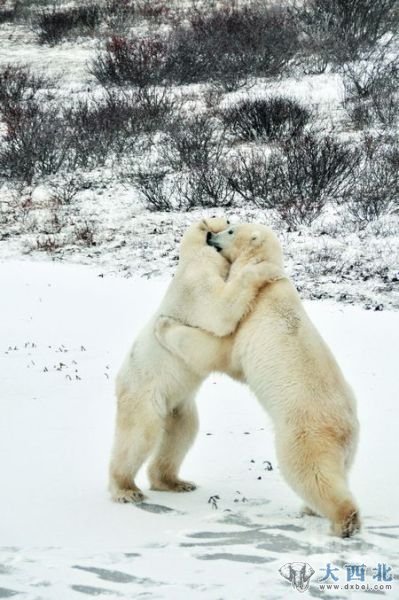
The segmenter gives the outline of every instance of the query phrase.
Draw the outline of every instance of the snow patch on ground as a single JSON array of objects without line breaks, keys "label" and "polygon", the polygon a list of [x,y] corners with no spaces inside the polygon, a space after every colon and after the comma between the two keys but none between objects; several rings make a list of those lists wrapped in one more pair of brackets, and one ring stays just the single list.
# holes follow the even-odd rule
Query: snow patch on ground
[{"label": "snow patch on ground", "polygon": [[[357,394],[361,433],[359,449],[351,477],[351,486],[362,510],[364,530],[350,541],[330,537],[325,519],[299,516],[300,501],[281,478],[275,456],[271,423],[247,389],[222,376],[210,376],[198,396],[201,424],[200,434],[183,467],[183,476],[198,482],[198,490],[189,494],[150,492],[144,506],[114,505],[107,496],[107,466],[112,438],[114,413],[113,379],[123,357],[139,328],[155,309],[169,281],[160,279],[102,277],[101,269],[45,263],[12,261],[0,264],[0,356],[1,388],[0,453],[2,468],[2,492],[0,499],[0,599],[20,595],[28,600],[68,600],[92,595],[107,598],[234,599],[262,598],[274,600],[290,598],[290,584],[279,575],[279,568],[289,561],[307,561],[315,571],[309,591],[312,597],[365,598],[370,592],[320,591],[319,584],[328,563],[339,569],[340,584],[346,584],[344,564],[366,564],[368,583],[375,585],[371,569],[384,562],[398,574],[399,494],[396,478],[398,398],[397,357],[399,353],[399,313],[373,312],[328,302],[306,302],[309,313],[332,348]],[[398,597],[398,583],[395,579],[386,597]],[[147,490],[145,474],[139,483]]]}]

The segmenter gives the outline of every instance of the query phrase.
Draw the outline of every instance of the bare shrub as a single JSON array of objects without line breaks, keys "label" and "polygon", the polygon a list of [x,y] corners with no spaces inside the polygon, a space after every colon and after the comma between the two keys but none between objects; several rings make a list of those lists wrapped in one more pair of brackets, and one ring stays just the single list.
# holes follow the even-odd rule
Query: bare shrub
[{"label": "bare shrub", "polygon": [[56,181],[51,181],[50,184],[51,196],[53,203],[61,206],[70,204],[82,188],[83,186],[83,182],[82,178],[76,175],[65,175],[65,176]]},{"label": "bare shrub", "polygon": [[399,146],[385,146],[379,143],[373,143],[373,140],[367,139],[365,146],[366,150],[357,172],[354,184],[347,192],[343,200],[345,206],[360,228],[383,216],[399,212]]},{"label": "bare shrub", "polygon": [[265,209],[274,209],[285,224],[292,230],[303,224],[309,225],[320,215],[327,202],[339,199],[348,186],[358,160],[358,153],[345,146],[330,136],[320,138],[310,133],[282,142],[279,150],[275,150],[268,154],[260,150],[254,151],[250,154],[240,154],[230,167],[229,184],[244,200],[255,203],[259,207]]},{"label": "bare shrub", "polygon": [[4,137],[0,149],[0,166],[3,176],[9,178],[14,177],[30,183],[36,174],[47,174],[57,172],[65,159],[67,152],[67,141],[60,136],[61,126],[61,119],[60,112],[52,101],[50,89],[54,86],[54,81],[40,75],[36,75],[26,68],[9,65],[0,70],[0,115],[5,127]]},{"label": "bare shrub", "polygon": [[50,254],[53,253],[64,245],[63,241],[59,238],[53,234],[42,234],[38,236],[37,235],[35,250],[46,252]]},{"label": "bare shrub", "polygon": [[5,2],[0,2],[0,24],[14,21],[16,17],[16,13],[15,8],[14,6],[7,6],[6,7]]},{"label": "bare shrub", "polygon": [[141,87],[162,82],[165,75],[165,65],[168,54],[168,47],[166,42],[158,36],[150,36],[143,38],[129,38],[121,36],[113,35],[106,46],[105,51],[101,51],[93,61],[90,67],[90,71],[101,84],[133,85]]},{"label": "bare shrub", "polygon": [[396,30],[399,17],[396,0],[381,0],[377,2],[373,0],[309,0],[297,4],[295,12],[299,22],[299,26],[302,31],[301,42],[302,53],[306,56],[315,55],[319,58],[319,62],[325,66],[329,63],[340,64],[357,59],[362,52],[373,47],[388,33]]},{"label": "bare shrub", "polygon": [[103,11],[107,14],[116,14],[120,15],[125,18],[137,11],[137,0],[105,0],[103,7]]},{"label": "bare shrub", "polygon": [[87,99],[79,101],[64,111],[65,119],[68,124],[70,138],[77,165],[84,168],[104,165],[108,157],[112,153],[119,154],[132,149],[141,126],[140,120],[141,112],[138,107],[136,97],[127,94],[107,93],[104,99],[99,100]]},{"label": "bare shrub", "polygon": [[292,99],[281,97],[274,97],[266,99],[247,99],[220,111],[223,122],[233,134],[240,139],[247,141],[262,139],[271,141],[299,135],[311,117],[311,111]]},{"label": "bare shrub", "polygon": [[33,74],[28,68],[11,65],[7,65],[0,70],[0,112],[7,126],[12,126],[13,121],[17,116],[18,111],[21,104],[32,100],[40,95],[48,96],[48,89],[54,87],[54,81],[41,75]]},{"label": "bare shrub", "polygon": [[175,103],[171,98],[167,89],[162,90],[147,88],[136,93],[131,93],[123,91],[107,91],[103,98],[95,100],[91,98],[79,101],[69,108],[64,110],[65,120],[68,125],[71,151],[74,153],[76,165],[84,168],[103,165],[111,155],[117,157],[125,153],[135,152],[136,148],[144,144],[143,135],[148,134],[165,125],[175,107]]},{"label": "bare shrub", "polygon": [[125,173],[124,178],[133,183],[144,198],[146,206],[150,211],[161,211],[165,212],[182,211],[188,211],[198,208],[228,207],[233,203],[234,192],[229,185],[223,169],[218,164],[212,164],[204,167],[189,169],[176,174],[161,168],[145,171],[141,170]]},{"label": "bare shrub", "polygon": [[103,14],[111,30],[115,33],[127,32],[135,23],[141,19],[160,21],[167,21],[172,15],[172,9],[162,0],[106,0],[103,6]]},{"label": "bare shrub", "polygon": [[37,32],[40,43],[46,43],[52,45],[56,44],[72,33],[92,33],[98,25],[100,21],[100,8],[95,4],[84,4],[79,6],[61,9],[54,5],[52,10],[43,9],[35,17],[33,21],[34,28]]},{"label": "bare shrub", "polygon": [[217,111],[221,100],[223,96],[223,91],[220,86],[213,84],[204,92],[203,96],[206,108],[213,113]]},{"label": "bare shrub", "polygon": [[139,14],[143,17],[147,19],[167,19],[172,13],[171,9],[164,0],[143,0],[138,6]]},{"label": "bare shrub", "polygon": [[[217,81],[227,89],[233,89],[250,76],[274,76],[280,73],[295,52],[296,30],[286,9],[274,6],[269,7],[256,3],[240,8],[226,4],[206,12],[193,8],[188,11],[186,24],[176,24],[167,36],[130,37],[113,35],[104,50],[98,54],[91,66],[91,71],[102,84],[114,83],[120,85],[130,84],[141,86],[160,83],[167,80],[173,83],[191,83],[209,81]],[[151,3],[147,7],[152,13],[155,6]]]},{"label": "bare shrub", "polygon": [[349,116],[356,127],[361,129],[373,123],[377,123],[384,127],[389,127],[395,123],[399,115],[398,95],[399,91],[399,77],[398,56],[392,57],[392,54],[382,47],[370,55],[366,55],[362,60],[354,63],[347,63],[341,67],[345,93],[344,104]]},{"label": "bare shrub", "polygon": [[223,165],[224,155],[223,141],[220,133],[215,126],[215,121],[206,115],[199,114],[189,119],[173,120],[166,129],[160,152],[160,159],[166,170],[172,174],[173,184],[170,194],[174,197],[173,204],[181,210],[190,210],[197,207],[205,207],[228,206],[232,203],[234,192],[228,184]]},{"label": "bare shrub", "polygon": [[267,154],[261,148],[247,153],[241,151],[229,162],[229,166],[227,172],[227,180],[230,188],[244,200],[249,203],[253,203],[264,208],[274,208],[274,202],[273,195],[275,174],[271,168]]},{"label": "bare shrub", "polygon": [[150,132],[166,128],[172,120],[174,114],[182,104],[173,97],[170,87],[166,86],[146,86],[139,89],[136,96],[140,114],[141,129],[146,132]]},{"label": "bare shrub", "polygon": [[174,31],[170,41],[172,50],[169,59],[169,76],[177,83],[190,83],[208,81],[217,81],[223,84],[226,89],[234,89],[250,76],[274,76],[279,74],[294,54],[296,41],[296,30],[287,10],[276,5],[266,7],[263,3],[253,3],[240,8],[225,3],[210,11],[192,10],[188,17],[188,26],[178,26]]},{"label": "bare shrub", "polygon": [[8,124],[8,129],[3,146],[0,151],[0,169],[7,178],[16,177],[30,184],[35,177],[57,173],[66,161],[69,153],[69,137],[63,135],[64,125],[59,109],[55,105],[37,104],[35,100],[31,100],[19,106],[18,112],[14,115],[12,122]]},{"label": "bare shrub", "polygon": [[132,92],[126,90],[106,91],[102,97],[90,97],[73,102],[54,100],[47,91],[41,89],[48,81],[32,75],[28,70],[8,67],[0,73],[0,114],[6,129],[0,149],[0,167],[4,176],[19,178],[29,183],[35,178],[56,173],[62,169],[72,170],[78,167],[86,169],[104,165],[109,158],[116,158],[124,153],[129,153],[150,142],[150,134],[166,125],[177,105],[167,88],[162,89],[149,87]]},{"label": "bare shrub", "polygon": [[229,207],[232,205],[234,198],[234,191],[229,185],[225,170],[216,163],[212,163],[205,166],[194,168],[185,173],[181,173],[176,182],[176,193],[179,199],[180,208],[188,211],[199,207],[204,208]]},{"label": "bare shrub", "polygon": [[156,171],[147,171],[139,170],[138,172],[129,176],[130,180],[134,182],[136,186],[144,198],[146,203],[146,207],[151,211],[171,212],[177,208],[173,200],[171,193],[166,188],[166,182],[165,180],[168,174],[166,170]]},{"label": "bare shrub", "polygon": [[230,207],[233,203],[234,197],[234,193],[228,184],[228,181],[224,167],[217,163],[213,163],[206,168],[198,171],[194,171],[190,173],[191,180],[200,192],[202,199],[200,205],[203,207],[215,208],[213,207]]},{"label": "bare shrub", "polygon": [[97,244],[95,237],[95,225],[93,221],[84,220],[83,222],[75,224],[73,229],[74,231],[74,241],[81,245],[88,247],[96,246]]},{"label": "bare shrub", "polygon": [[275,175],[274,184],[276,188],[275,197],[275,208],[283,221],[292,229],[302,224],[309,225],[319,216],[328,201],[335,201],[341,197],[350,182],[359,159],[359,154],[330,136],[318,137],[312,134],[305,135],[285,142],[281,145],[282,154],[272,156],[272,165]]},{"label": "bare shrub", "polygon": [[161,156],[165,164],[172,170],[180,170],[185,168],[194,169],[205,169],[209,166],[211,162],[216,162],[220,157],[222,150],[221,141],[217,134],[214,122],[205,115],[197,115],[192,118],[187,120],[173,120],[167,128],[161,150]]},{"label": "bare shrub", "polygon": [[345,90],[348,96],[353,97],[366,98],[380,91],[397,90],[399,83],[399,77],[398,56],[393,56],[389,44],[388,47],[381,46],[373,52],[365,54],[359,61],[346,63],[341,68]]}]

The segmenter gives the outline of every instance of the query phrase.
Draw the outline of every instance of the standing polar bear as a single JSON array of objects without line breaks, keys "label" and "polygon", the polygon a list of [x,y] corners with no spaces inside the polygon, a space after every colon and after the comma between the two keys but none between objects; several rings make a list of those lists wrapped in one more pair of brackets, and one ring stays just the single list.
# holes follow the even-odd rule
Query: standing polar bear
[{"label": "standing polar bear", "polygon": [[[223,219],[207,219],[190,227],[182,238],[178,268],[158,311],[142,331],[127,356],[121,368],[116,380],[117,410],[115,437],[110,466],[110,491],[114,500],[122,502],[139,502],[145,497],[134,481],[137,472],[146,459],[151,456],[149,475],[152,489],[162,490],[189,491],[196,488],[194,484],[179,479],[178,473],[180,465],[196,434],[198,426],[195,402],[195,395],[207,372],[203,373],[194,370],[164,348],[155,337],[154,326],[160,314],[168,314],[217,336],[229,336],[236,328],[238,323],[250,309],[259,289],[267,282],[283,275],[279,269],[257,260],[245,264],[242,269],[236,268],[233,277],[228,276],[230,263],[213,248],[206,244],[207,236],[225,229],[229,224]],[[229,355],[226,351],[226,362],[222,363],[222,353],[215,353],[215,363],[211,368],[224,370],[234,377],[239,377],[240,373],[229,369]],[[220,344],[228,346],[226,341]]]},{"label": "standing polar bear", "polygon": [[[252,310],[240,323],[234,335],[221,343],[214,337],[203,331],[186,326],[163,316],[157,322],[156,331],[159,341],[172,353],[190,366],[203,374],[214,369],[218,356],[223,356],[225,364],[230,357],[229,371],[242,372],[243,377],[273,420],[280,469],[290,485],[306,502],[306,512],[321,514],[330,519],[334,533],[343,537],[351,536],[360,526],[359,511],[348,487],[347,474],[353,460],[358,434],[355,399],[331,352],[306,314],[296,289],[288,278],[281,278],[260,290]],[[231,227],[220,233],[208,235],[208,243],[213,246],[231,263],[230,276],[235,277],[235,268],[259,259],[282,270],[282,252],[277,238],[269,228],[258,225],[243,224]]]}]

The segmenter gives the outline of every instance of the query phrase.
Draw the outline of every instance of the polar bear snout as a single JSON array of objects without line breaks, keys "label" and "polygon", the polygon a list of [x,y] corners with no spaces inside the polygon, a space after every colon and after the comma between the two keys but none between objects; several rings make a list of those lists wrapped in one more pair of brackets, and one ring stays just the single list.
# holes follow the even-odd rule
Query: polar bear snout
[{"label": "polar bear snout", "polygon": [[218,242],[217,238],[218,234],[213,234],[213,233],[209,231],[207,234],[206,239],[207,245],[214,247],[219,253],[222,249],[222,248]]}]

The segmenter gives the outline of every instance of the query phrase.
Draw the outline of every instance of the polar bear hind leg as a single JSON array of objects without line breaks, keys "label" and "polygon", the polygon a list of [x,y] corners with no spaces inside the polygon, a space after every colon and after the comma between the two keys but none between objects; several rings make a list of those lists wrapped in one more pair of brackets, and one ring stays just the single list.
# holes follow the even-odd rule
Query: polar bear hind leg
[{"label": "polar bear hind leg", "polygon": [[332,533],[341,537],[349,537],[360,529],[360,520],[358,508],[349,491],[345,464],[344,449],[337,447],[329,447],[328,441],[324,440],[324,445],[316,444],[311,440],[298,443],[292,443],[292,437],[286,437],[283,442],[277,438],[277,451],[280,469],[287,481],[304,500],[313,513],[322,515],[330,519]]},{"label": "polar bear hind leg", "polygon": [[195,439],[198,429],[198,416],[194,399],[189,399],[180,406],[171,411],[171,413],[164,418],[162,433],[149,466],[148,473],[152,490],[184,492],[196,489],[195,483],[185,481],[179,478],[178,473],[182,462],[185,456]]},{"label": "polar bear hind leg", "polygon": [[153,408],[151,401],[146,402],[137,395],[130,392],[124,394],[118,398],[118,410],[114,443],[110,465],[110,480],[109,487],[113,501],[126,503],[130,502],[134,503],[143,501],[145,497],[134,481],[138,471],[155,447],[158,439],[161,435],[161,420]]}]

